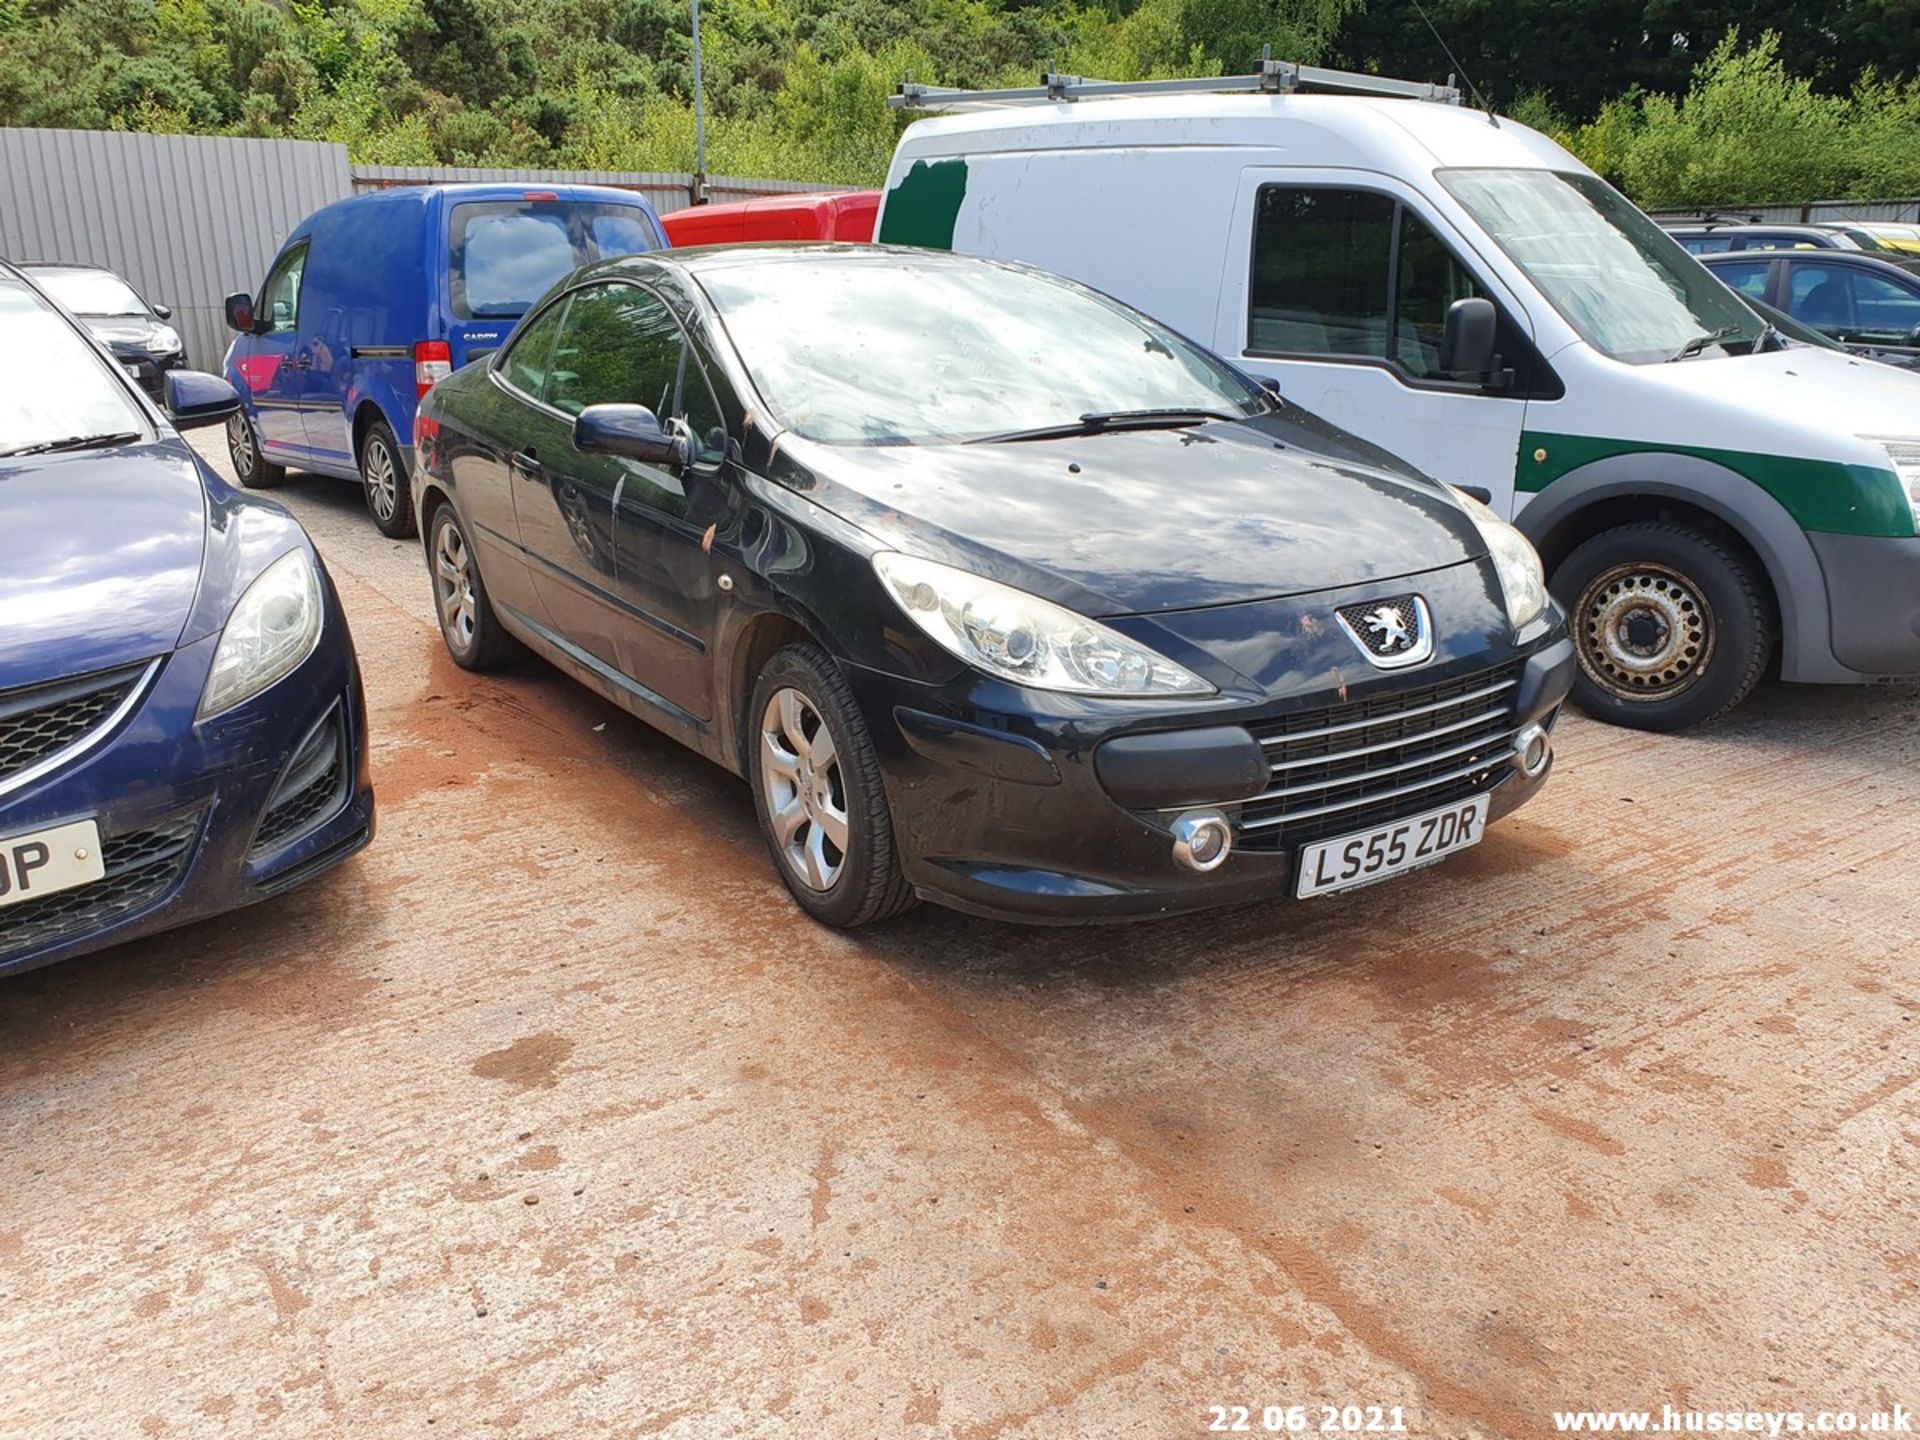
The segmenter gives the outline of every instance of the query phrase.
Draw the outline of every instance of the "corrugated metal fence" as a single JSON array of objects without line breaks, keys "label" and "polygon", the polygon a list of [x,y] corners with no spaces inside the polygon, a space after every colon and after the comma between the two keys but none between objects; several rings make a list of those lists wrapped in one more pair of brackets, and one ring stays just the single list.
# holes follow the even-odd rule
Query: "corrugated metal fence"
[{"label": "corrugated metal fence", "polygon": [[[363,189],[392,185],[484,180],[531,184],[601,184],[639,190],[664,214],[691,204],[693,176],[681,173],[350,166],[345,146],[313,142],[132,133],[0,128],[0,258],[16,261],[53,260],[106,266],[122,274],[150,301],[172,306],[192,366],[217,369],[228,339],[221,306],[226,293],[256,288],[286,234],[312,210]],[[709,195],[714,202],[839,188],[798,182],[709,177]]]},{"label": "corrugated metal fence", "polygon": [[1913,223],[1920,221],[1920,198],[1860,201],[1829,200],[1771,205],[1728,205],[1678,211],[1652,211],[1658,220],[1679,220],[1697,218],[1705,212],[1729,218],[1751,216],[1762,223],[1802,223],[1853,220]]},{"label": "corrugated metal fence", "polygon": [[16,261],[53,260],[108,266],[123,275],[150,301],[172,306],[191,364],[216,368],[228,339],[220,306],[226,293],[256,286],[286,232],[311,210],[351,192],[346,147],[307,142],[131,133],[0,128],[0,256]]}]

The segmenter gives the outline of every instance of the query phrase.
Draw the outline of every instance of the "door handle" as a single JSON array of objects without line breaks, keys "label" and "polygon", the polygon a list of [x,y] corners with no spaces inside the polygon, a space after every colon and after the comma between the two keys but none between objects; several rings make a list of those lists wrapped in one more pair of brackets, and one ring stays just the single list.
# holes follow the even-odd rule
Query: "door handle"
[{"label": "door handle", "polygon": [[509,457],[509,466],[521,472],[524,479],[537,480],[544,478],[544,468],[533,449],[512,452]]}]

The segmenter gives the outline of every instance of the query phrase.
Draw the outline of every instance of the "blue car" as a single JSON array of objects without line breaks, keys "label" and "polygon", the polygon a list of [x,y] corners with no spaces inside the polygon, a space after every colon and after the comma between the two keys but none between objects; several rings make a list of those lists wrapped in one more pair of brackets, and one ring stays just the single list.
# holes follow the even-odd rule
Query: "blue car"
[{"label": "blue car", "polygon": [[320,558],[298,523],[278,505],[239,493],[212,474],[177,430],[225,422],[238,405],[232,388],[214,376],[172,370],[164,380],[171,422],[103,349],[16,270],[0,263],[0,529],[7,559],[0,567],[0,973],[30,968],[250,903],[300,884],[367,845],[375,827],[361,680],[344,614]]},{"label": "blue car", "polygon": [[242,293],[226,298],[227,322],[238,334],[225,359],[225,375],[242,396],[242,409],[227,425],[236,477],[249,489],[277,485],[288,467],[363,481],[369,513],[382,533],[398,538],[414,533],[410,472],[414,415],[419,397],[438,379],[499,347],[518,319],[557,280],[587,261],[665,247],[657,215],[642,195],[606,187],[471,184],[403,187],[372,191],[321,208],[295,228],[272,263],[257,297]]}]

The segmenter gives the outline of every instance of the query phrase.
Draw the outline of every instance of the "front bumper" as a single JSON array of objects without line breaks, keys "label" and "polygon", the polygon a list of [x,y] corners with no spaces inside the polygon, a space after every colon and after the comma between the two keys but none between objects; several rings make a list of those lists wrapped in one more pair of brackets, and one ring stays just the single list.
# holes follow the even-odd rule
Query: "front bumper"
[{"label": "front bumper", "polygon": [[[1160,916],[1290,895],[1299,847],[1486,793],[1490,820],[1509,814],[1544,785],[1552,763],[1530,777],[1512,760],[1511,736],[1530,724],[1553,725],[1576,666],[1563,620],[1555,613],[1524,645],[1464,646],[1416,670],[1354,675],[1349,651],[1346,678],[1319,676],[1280,697],[1241,705],[1161,709],[1143,718],[1121,702],[1078,702],[986,682],[951,691],[865,670],[848,670],[884,769],[895,832],[909,880],[921,896],[955,909],[999,919],[1066,924]],[[1199,873],[1176,861],[1171,826],[1181,812],[1198,807],[1221,809],[1233,826],[1236,844],[1219,868]],[[1310,758],[1282,760],[1268,773],[1271,756],[1304,754]]]},{"label": "front bumper", "polygon": [[113,357],[149,397],[164,407],[165,376],[168,371],[179,368],[184,364],[184,352],[157,354],[145,351],[126,351],[115,349]]},{"label": "front bumper", "polygon": [[1842,664],[1870,679],[1920,679],[1920,538],[1893,538],[1809,533],[1824,575],[1830,606],[1833,656]]},{"label": "front bumper", "polygon": [[215,634],[163,657],[132,712],[83,753],[22,789],[0,796],[0,838],[83,819],[97,821],[106,878],[0,909],[0,974],[33,968],[243,906],[290,888],[340,862],[371,841],[375,814],[366,740],[366,713],[361,680],[342,612],[328,585],[326,627],[319,647],[299,669],[236,709],[197,725],[193,719],[218,638]]}]

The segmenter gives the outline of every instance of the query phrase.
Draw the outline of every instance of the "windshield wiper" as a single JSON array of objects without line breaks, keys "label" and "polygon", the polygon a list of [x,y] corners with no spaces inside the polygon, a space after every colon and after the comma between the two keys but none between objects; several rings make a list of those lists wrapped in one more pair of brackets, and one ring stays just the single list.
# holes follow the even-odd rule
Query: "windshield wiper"
[{"label": "windshield wiper", "polygon": [[1667,358],[1669,363],[1698,356],[1706,347],[1741,334],[1744,326],[1733,324],[1693,337]]},{"label": "windshield wiper", "polygon": [[1083,413],[1076,421],[979,437],[966,443],[983,444],[1061,438],[1094,434],[1116,429],[1182,428],[1212,421],[1236,421],[1246,419],[1247,415],[1200,408],[1162,408]]},{"label": "windshield wiper", "polygon": [[0,452],[0,456],[9,457],[94,448],[141,439],[140,432],[121,431],[71,436],[17,447]]}]

